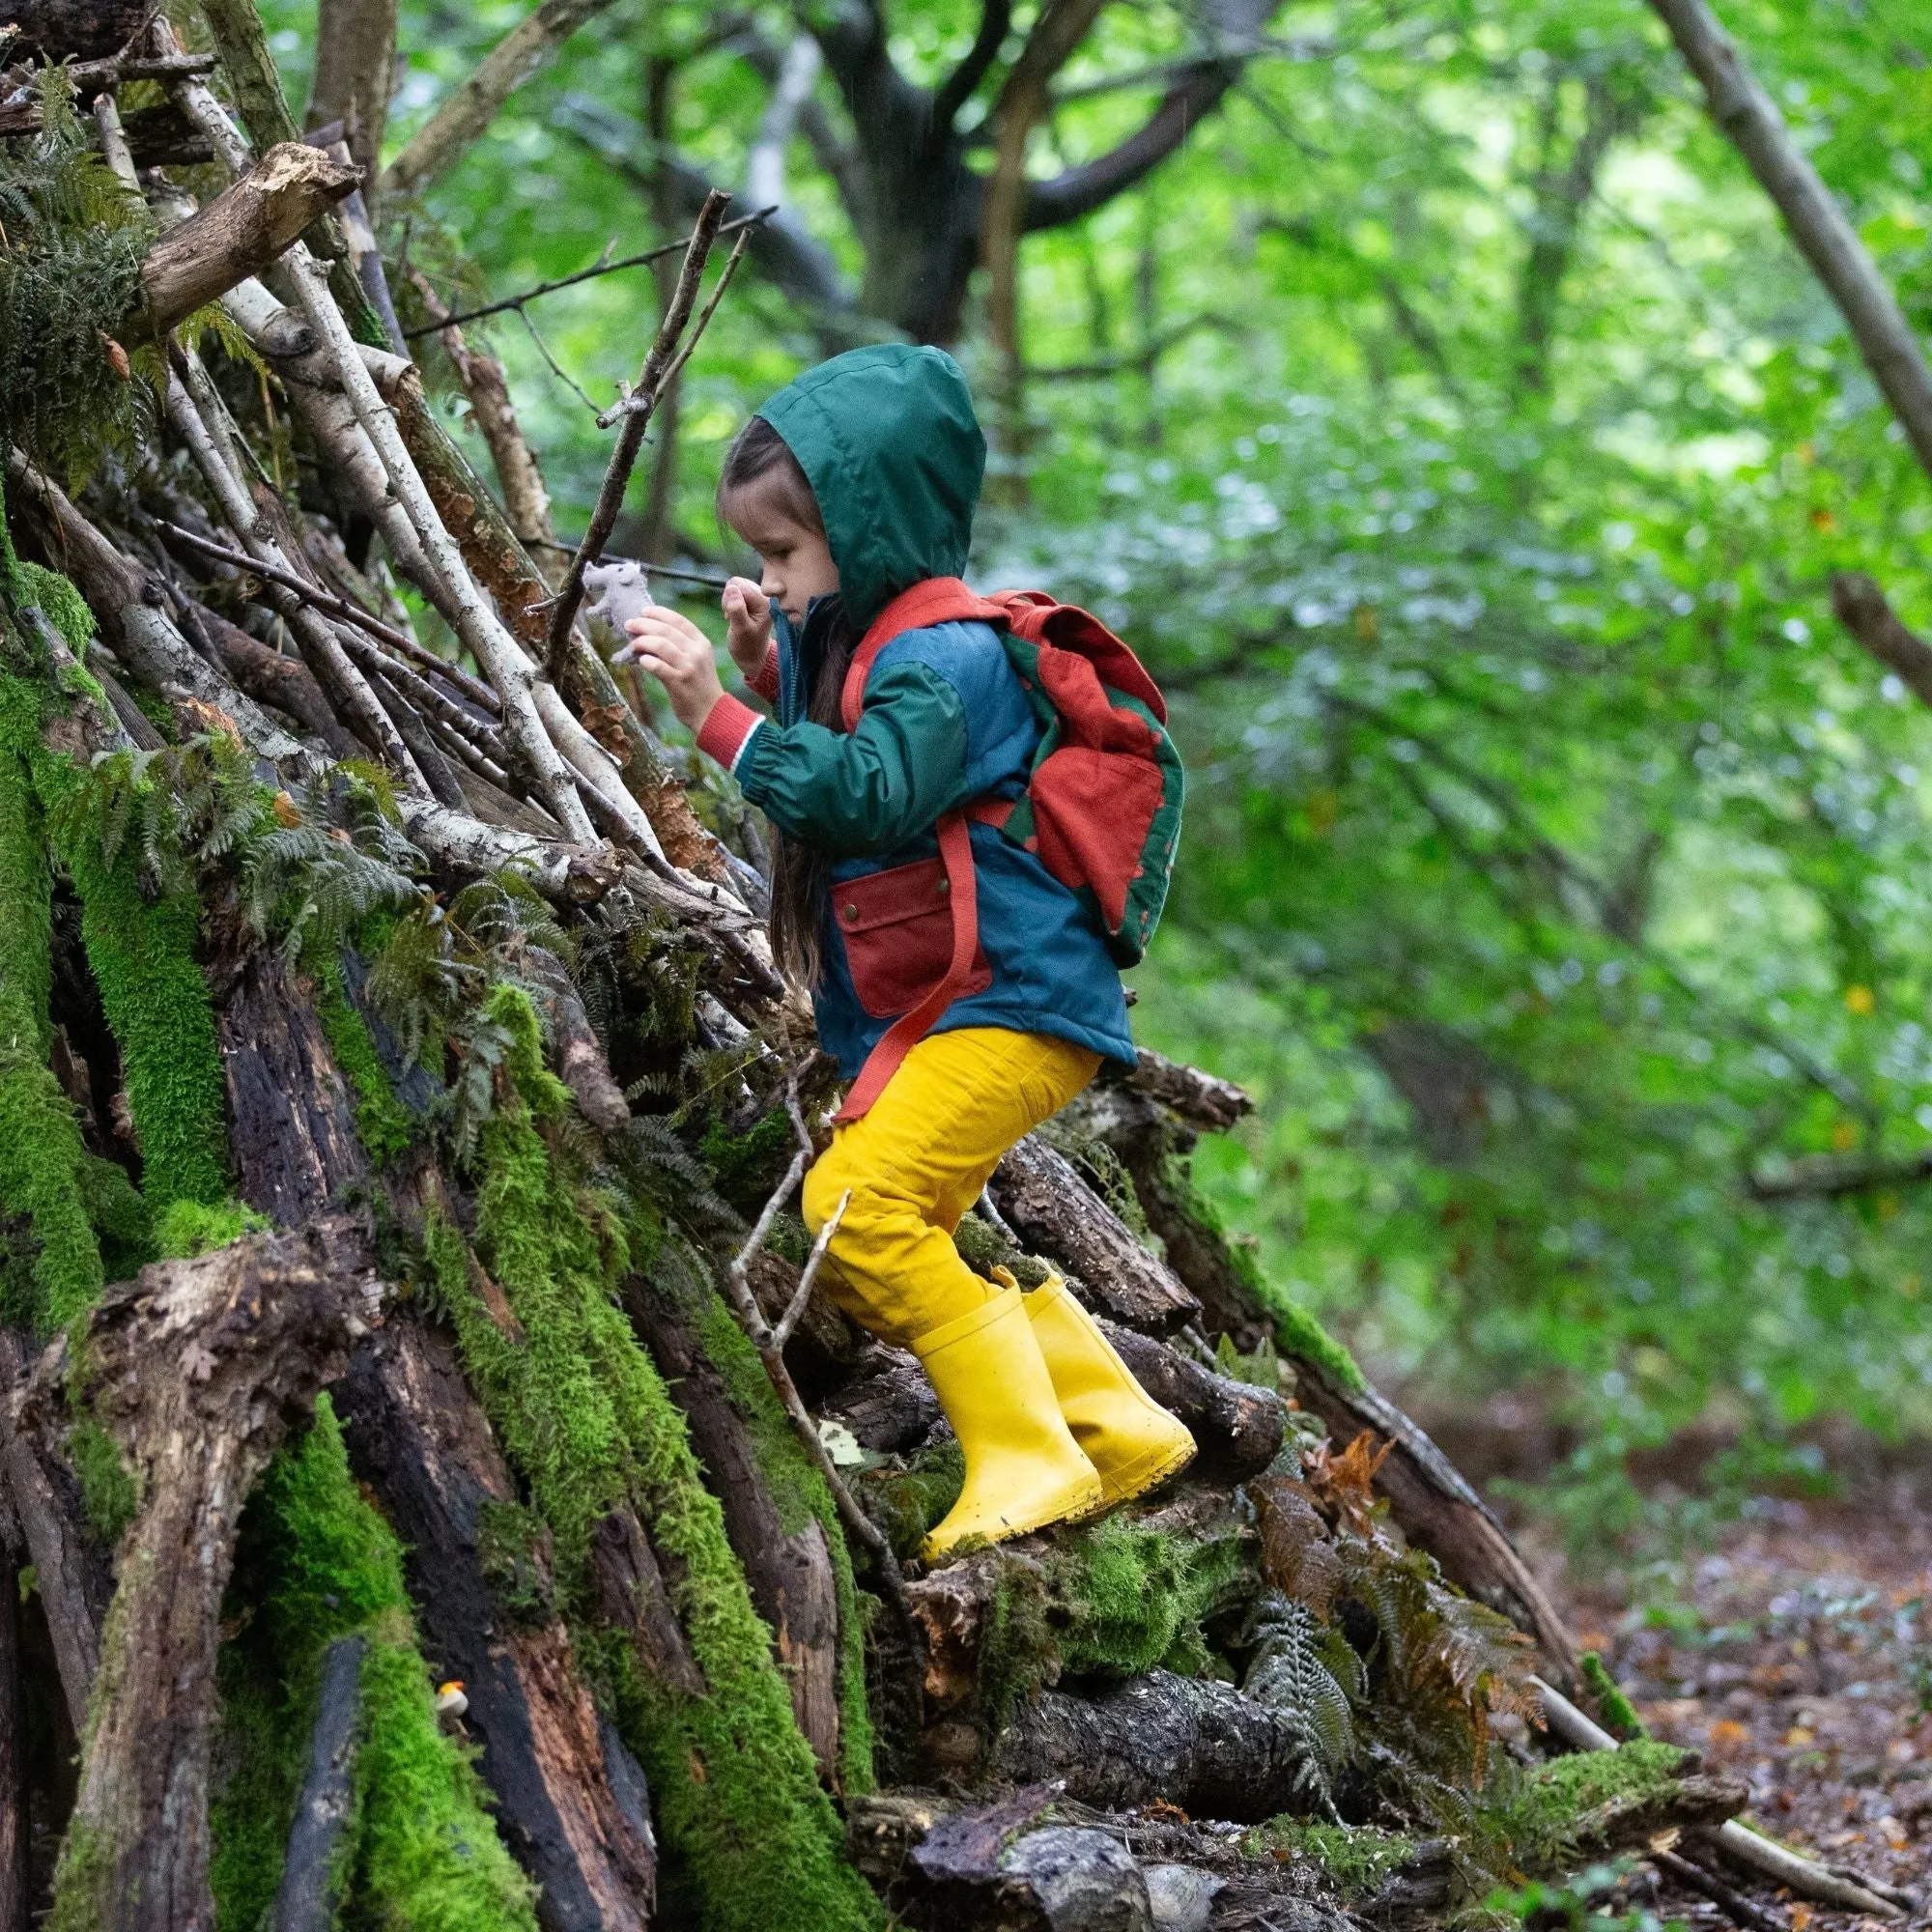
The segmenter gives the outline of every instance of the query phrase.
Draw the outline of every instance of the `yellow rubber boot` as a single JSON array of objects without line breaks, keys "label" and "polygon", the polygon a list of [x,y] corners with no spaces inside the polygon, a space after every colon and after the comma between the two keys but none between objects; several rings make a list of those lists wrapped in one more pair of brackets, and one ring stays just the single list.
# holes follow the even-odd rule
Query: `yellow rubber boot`
[{"label": "yellow rubber boot", "polygon": [[1140,1495],[1187,1466],[1198,1448],[1188,1429],[1148,1396],[1095,1322],[1062,1281],[1054,1276],[1023,1300],[1052,1381],[1059,1407],[1075,1440],[1100,1476],[1107,1506]]},{"label": "yellow rubber boot", "polygon": [[1068,1432],[1020,1293],[1011,1287],[912,1343],[964,1452],[965,1481],[957,1502],[923,1544],[921,1557],[932,1562],[968,1537],[1001,1541],[1066,1519],[1090,1514],[1105,1500],[1100,1479]]}]

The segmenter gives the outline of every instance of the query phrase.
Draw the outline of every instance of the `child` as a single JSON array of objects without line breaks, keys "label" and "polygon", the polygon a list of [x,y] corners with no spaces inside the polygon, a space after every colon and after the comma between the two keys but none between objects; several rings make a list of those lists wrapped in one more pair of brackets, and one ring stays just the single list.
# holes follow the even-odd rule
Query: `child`
[{"label": "child", "polygon": [[[855,726],[841,729],[841,696],[856,643],[895,597],[931,579],[954,579],[965,562],[985,451],[961,371],[942,351],[894,345],[855,350],[810,371],[764,406],[730,447],[720,481],[720,513],[763,561],[760,584],[734,578],[723,595],[731,658],[779,713],[775,724],[722,691],[709,642],[689,619],[658,606],[627,626],[635,641],[620,651],[663,682],[674,712],[780,830],[771,924],[780,962],[812,987],[821,1042],[854,1077],[892,1024],[947,981],[954,940],[935,826],[969,800],[1016,798],[1024,788],[1041,729],[999,635],[988,623],[951,621],[899,632],[872,659]],[[1057,1279],[1025,1296],[1002,1269],[990,1286],[962,1263],[950,1236],[1008,1149],[1084,1089],[1105,1058],[1134,1061],[1122,988],[1096,918],[1028,851],[979,822],[969,826],[980,948],[958,991],[857,1120],[846,1113],[804,1184],[804,1218],[815,1235],[850,1196],[828,1251],[828,1290],[863,1326],[919,1355],[965,1453],[965,1487],[922,1551],[930,1560],[968,1537],[1001,1540],[1139,1494],[1184,1466],[1196,1448],[1187,1430],[1146,1396],[1086,1312]]]}]

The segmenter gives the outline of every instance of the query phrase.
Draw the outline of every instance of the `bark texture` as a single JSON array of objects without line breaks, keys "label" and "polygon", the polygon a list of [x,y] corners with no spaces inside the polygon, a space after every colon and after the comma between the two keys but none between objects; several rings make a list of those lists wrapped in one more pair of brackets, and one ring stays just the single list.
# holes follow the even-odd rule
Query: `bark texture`
[{"label": "bark texture", "polygon": [[[444,1675],[463,1682],[469,1704],[465,1723],[481,1748],[480,1769],[497,1803],[500,1827],[515,1856],[542,1888],[539,1916],[548,1932],[644,1932],[655,1896],[656,1851],[613,1784],[605,1733],[587,1690],[576,1675],[568,1633],[550,1605],[548,1556],[540,1543],[515,1548],[515,1527],[524,1520],[513,1481],[447,1337],[403,1318],[359,1349],[338,1395],[355,1467],[409,1548],[408,1573],[425,1651]],[[627,1762],[621,1780],[639,1776]]]},{"label": "bark texture", "polygon": [[188,220],[166,232],[149,252],[142,274],[147,325],[158,335],[166,332],[195,311],[281,257],[318,215],[355,190],[360,174],[344,168],[318,150],[298,142],[272,147],[249,172]]},{"label": "bark texture", "polygon": [[1063,1780],[1068,1796],[1097,1806],[1119,1810],[1158,1799],[1194,1815],[1253,1822],[1294,1808],[1304,1788],[1305,1746],[1300,1728],[1289,1716],[1249,1699],[1230,1686],[1155,1670],[1091,1700],[1058,1690],[1043,1691],[1036,1703],[1019,1711],[995,1747],[993,1769],[1017,1782]]},{"label": "bark texture", "polygon": [[795,1717],[828,1780],[837,1782],[838,1759],[838,1610],[836,1582],[823,1526],[814,1517],[788,1534],[758,1461],[753,1437],[681,1309],[641,1279],[634,1279],[626,1297],[633,1321],[667,1378],[690,1426],[693,1444],[723,1505],[730,1542],[744,1569],[754,1605],[772,1632],[776,1656],[788,1684]]},{"label": "bark texture", "polygon": [[336,1859],[354,1801],[354,1766],[361,1717],[359,1672],[366,1645],[360,1637],[348,1637],[333,1643],[327,1651],[306,1770],[289,1837],[283,1873],[273,1911],[272,1932],[331,1932],[343,1876]]},{"label": "bark texture", "polygon": [[1017,1144],[1001,1163],[987,1190],[1001,1215],[1027,1248],[1078,1276],[1087,1300],[1123,1323],[1151,1334],[1171,1333],[1200,1314],[1201,1303],[1170,1267],[1146,1249],[1081,1179],[1069,1161],[1034,1134]]}]

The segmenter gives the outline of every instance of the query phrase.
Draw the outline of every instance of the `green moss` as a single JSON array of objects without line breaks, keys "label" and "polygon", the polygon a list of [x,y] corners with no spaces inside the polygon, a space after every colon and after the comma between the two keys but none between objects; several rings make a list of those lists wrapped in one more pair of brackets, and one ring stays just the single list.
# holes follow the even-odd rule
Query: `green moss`
[{"label": "green moss", "polygon": [[53,624],[76,658],[84,661],[95,633],[94,617],[76,586],[64,575],[32,562],[16,561],[21,600],[38,606]]},{"label": "green moss", "polygon": [[951,1438],[917,1453],[908,1469],[878,1471],[863,1479],[872,1510],[895,1553],[904,1561],[915,1557],[928,1531],[945,1517],[957,1499],[964,1482],[963,1453],[955,1439]]},{"label": "green moss", "polygon": [[1694,1754],[1666,1744],[1638,1739],[1609,1750],[1577,1752],[1536,1765],[1514,1783],[1491,1823],[1508,1843],[1518,1867],[1532,1872],[1561,1869],[1589,1832],[1592,1814],[1651,1800],[1666,1801],[1694,1762]]},{"label": "green moss", "polygon": [[360,1009],[350,997],[339,962],[331,959],[317,969],[316,1013],[336,1062],[355,1094],[357,1134],[367,1151],[379,1166],[408,1151],[413,1140],[413,1122],[396,1095]]},{"label": "green moss", "polygon": [[241,1634],[224,1648],[219,1668],[224,1713],[211,1810],[214,1846],[211,1874],[220,1932],[253,1932],[274,1898],[327,1647],[338,1638],[358,1634],[367,1641],[360,1675],[363,1708],[343,1923],[447,1928],[449,1932],[534,1932],[531,1888],[501,1844],[467,1752],[438,1726],[431,1684],[411,1622],[398,1542],[352,1478],[338,1422],[325,1395],[309,1434],[271,1463],[245,1514],[230,1600]]},{"label": "green moss", "polygon": [[1360,1394],[1369,1384],[1350,1351],[1326,1332],[1316,1319],[1262,1272],[1253,1244],[1229,1234],[1216,1206],[1194,1185],[1189,1163],[1179,1155],[1170,1155],[1166,1164],[1166,1179],[1174,1208],[1195,1223],[1220,1246],[1231,1267],[1273,1326],[1276,1344],[1284,1353],[1305,1360],[1341,1387]]},{"label": "green moss", "polygon": [[626,1638],[580,1631],[581,1655],[601,1660],[623,1734],[649,1775],[667,1853],[667,1881],[688,1918],[714,1932],[757,1932],[783,1920],[838,1932],[882,1926],[883,1907],[843,1857],[842,1836],[770,1653],[770,1634],[753,1610],[716,1500],[705,1488],[681,1414],[611,1295],[630,1250],[606,1204],[562,1180],[537,1126],[564,1113],[569,1095],[544,1066],[535,1015],[522,993],[499,987],[487,1003],[487,1017],[508,1030],[511,1093],[480,1129],[477,1237],[525,1331],[516,1344],[490,1320],[472,1287],[460,1235],[445,1223],[432,1222],[424,1244],[437,1292],[452,1317],[469,1375],[554,1538],[558,1582],[567,1604],[582,1611],[585,1558],[594,1526],[618,1502],[636,1506],[667,1560],[671,1596],[708,1691],[687,1695],[639,1672]]},{"label": "green moss", "polygon": [[1208,1662],[1201,1622],[1241,1583],[1244,1568],[1238,1536],[1194,1541],[1138,1527],[1118,1516],[1065,1541],[1062,1553],[1070,1570],[1061,1589],[1070,1617],[1061,1650],[1067,1670],[1132,1676],[1160,1665],[1190,1675]]},{"label": "green moss", "polygon": [[1415,1854],[1416,1842],[1411,1836],[1368,1826],[1349,1826],[1280,1817],[1244,1835],[1239,1844],[1244,1857],[1277,1857],[1283,1855],[1317,1862],[1337,1882],[1350,1903],[1373,1898],[1386,1881]]},{"label": "green moss", "polygon": [[798,1147],[788,1114],[781,1106],[763,1116],[745,1133],[734,1135],[715,1114],[706,1126],[699,1145],[699,1154],[719,1193],[733,1203],[755,1195],[760,1205],[776,1184]]},{"label": "green moss", "polygon": [[1580,1665],[1583,1682],[1596,1701],[1600,1722],[1622,1742],[1648,1738],[1647,1726],[1633,1703],[1616,1682],[1597,1650],[1582,1653]]},{"label": "green moss", "polygon": [[1023,1253],[980,1215],[970,1212],[961,1218],[952,1236],[955,1248],[970,1268],[986,1277],[994,1265],[1006,1266],[1023,1289],[1037,1289],[1050,1277],[1052,1270],[1039,1261]]},{"label": "green moss", "polygon": [[980,1723],[996,1733],[1017,1703],[1065,1673],[1125,1678],[1161,1666],[1184,1675],[1202,1674],[1211,1663],[1202,1623],[1250,1583],[1238,1534],[1194,1541],[1137,1526],[1129,1518],[1112,1517],[1087,1529],[1062,1533],[1039,1558],[996,1553],[996,1583],[981,1635],[977,1690]]},{"label": "green moss", "polygon": [[0,749],[0,1042],[43,1057],[50,1044],[48,1009],[51,985],[50,934],[52,878],[40,813],[25,762],[11,749]]},{"label": "green moss", "polygon": [[126,845],[109,865],[93,839],[77,839],[59,854],[75,882],[83,906],[82,939],[120,1054],[143,1160],[143,1188],[150,1201],[162,1205],[183,1200],[216,1206],[228,1196],[224,1087],[209,990],[195,958],[199,916],[194,899],[184,895],[150,903],[141,893],[134,851]]},{"label": "green moss", "polygon": [[266,1218],[242,1204],[230,1200],[212,1206],[189,1200],[176,1200],[163,1210],[156,1226],[156,1246],[160,1259],[190,1259],[240,1239],[244,1234],[266,1231],[270,1225]]},{"label": "green moss", "polygon": [[227,1195],[224,1089],[209,990],[194,958],[199,910],[191,895],[179,894],[151,904],[140,888],[138,839],[124,837],[103,845],[99,806],[115,781],[44,749],[40,734],[51,697],[47,686],[0,671],[0,750],[24,765],[53,838],[54,854],[72,879],[83,905],[83,942],[119,1051],[143,1157],[144,1192],[157,1205],[187,1198],[213,1206]]},{"label": "green moss", "polygon": [[79,1183],[86,1209],[100,1243],[103,1265],[108,1280],[128,1279],[141,1266],[157,1258],[154,1236],[153,1215],[146,1201],[118,1163],[87,1152],[80,1168]]},{"label": "green moss", "polygon": [[125,1462],[118,1443],[99,1423],[85,1418],[74,1425],[68,1435],[68,1453],[80,1485],[85,1514],[98,1535],[112,1548],[139,1510],[139,1490],[134,1476]]},{"label": "green moss", "polygon": [[[9,1309],[10,1317],[31,1321],[44,1333],[52,1333],[99,1298],[105,1277],[100,1250],[88,1211],[83,1180],[89,1161],[74,1113],[49,1068],[12,1050],[0,1039],[0,1208],[28,1218],[37,1249],[27,1272],[30,1288],[25,1306]],[[6,989],[0,988],[0,1011],[9,1003]]]},{"label": "green moss", "polygon": [[28,1219],[36,1252],[25,1270],[24,1293],[10,1292],[9,1317],[52,1330],[97,1298],[106,1278],[83,1182],[89,1160],[74,1113],[45,1061],[51,1041],[51,873],[40,806],[30,775],[29,756],[45,757],[39,745],[42,700],[27,681],[0,671],[0,1210]]},{"label": "green moss", "polygon": [[499,1604],[512,1618],[547,1617],[554,1607],[548,1577],[549,1535],[541,1514],[518,1503],[486,1500],[478,1508],[476,1538],[479,1570]]}]

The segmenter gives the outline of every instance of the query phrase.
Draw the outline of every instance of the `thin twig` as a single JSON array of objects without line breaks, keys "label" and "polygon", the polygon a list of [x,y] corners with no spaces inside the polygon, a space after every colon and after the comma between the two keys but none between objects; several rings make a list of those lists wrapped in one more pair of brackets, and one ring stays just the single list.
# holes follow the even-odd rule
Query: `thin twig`
[{"label": "thin twig", "polygon": [[1698,1863],[1670,1850],[1660,1850],[1645,1855],[1658,1870],[1681,1887],[1713,1901],[1744,1932],[1784,1932],[1785,1920],[1760,1906]]},{"label": "thin twig", "polygon": [[782,1350],[788,1342],[808,1305],[819,1267],[851,1200],[851,1191],[848,1187],[842,1194],[834,1211],[821,1230],[810,1254],[792,1300],[773,1332],[777,1347]]},{"label": "thin twig", "polygon": [[521,306],[515,310],[542,357],[554,375],[564,384],[593,415],[598,414],[598,406],[595,401],[560,364],[534,324]]},{"label": "thin twig", "polygon": [[[923,1633],[914,1614],[895,1555],[879,1526],[864,1512],[838,1470],[784,1362],[781,1335],[767,1322],[749,1283],[749,1266],[814,1151],[799,1104],[797,1072],[793,1071],[786,1080],[786,1106],[800,1141],[800,1149],[725,1275],[726,1292],[738,1319],[750,1337],[801,1443],[825,1481],[847,1530],[871,1554],[883,1591],[901,1621],[917,1665],[916,1678],[923,1679]],[[807,1269],[813,1267],[845,1205],[844,1200],[821,1236]],[[782,1329],[793,1318],[789,1309]]]},{"label": "thin twig", "polygon": [[[619,270],[656,262],[690,246],[693,237],[687,237],[639,254],[612,261],[602,260],[586,269],[532,287],[520,294],[453,313],[441,320],[404,331],[408,341],[435,333],[442,328],[511,310],[520,310],[525,303],[546,295]],[[721,236],[762,223],[777,212],[776,204],[722,224],[716,233]]]},{"label": "thin twig", "polygon": [[[673,566],[617,556],[607,550],[602,560],[620,562],[635,561],[649,575],[722,589],[731,581],[728,577]],[[574,554],[576,546],[550,539],[537,538],[526,547],[541,548],[568,554]],[[554,599],[545,599],[525,608],[526,613],[550,608]]]},{"label": "thin twig", "polygon": [[164,520],[156,519],[158,528],[206,555],[292,590],[324,613],[363,630],[395,652],[439,674],[469,700],[494,714],[501,710],[500,698],[492,689],[407,635],[350,601],[298,576],[236,551]]},{"label": "thin twig", "polygon": [[674,383],[689,360],[734,274],[748,243],[749,236],[741,233],[711,295],[675,359],[665,372],[653,396],[647,400],[640,391],[634,392],[617,405],[598,415],[598,427],[607,429],[622,417],[641,411],[647,413],[655,405],[656,395],[661,394]]},{"label": "thin twig", "polygon": [[[572,628],[582,600],[585,566],[598,560],[616,522],[649,419],[647,409],[626,415],[586,533],[567,571],[549,619],[545,654],[553,678],[559,677],[567,658]],[[642,365],[637,390],[655,401],[694,307],[702,272],[730,195],[715,188],[707,197],[695,225],[675,292]]]}]

